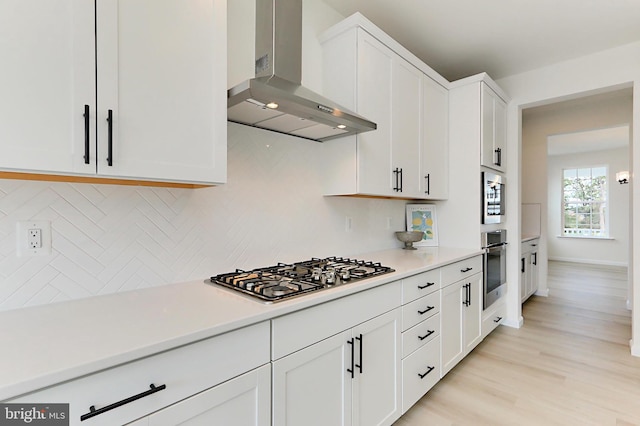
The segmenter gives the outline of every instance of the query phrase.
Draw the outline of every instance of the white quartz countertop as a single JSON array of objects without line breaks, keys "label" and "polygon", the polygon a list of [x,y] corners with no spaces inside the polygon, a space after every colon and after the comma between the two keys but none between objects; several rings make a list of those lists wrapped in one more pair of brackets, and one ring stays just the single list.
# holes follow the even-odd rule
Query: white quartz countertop
[{"label": "white quartz countertop", "polygon": [[267,305],[225,289],[205,284],[203,280],[168,285],[46,305],[0,312],[0,334],[2,341],[0,372],[0,401],[193,342],[381,285],[418,273],[481,254],[480,250],[432,247],[412,251],[396,249],[360,254],[354,258],[377,262],[395,269],[393,273],[310,294],[288,301]]},{"label": "white quartz countertop", "polygon": [[521,237],[521,242],[526,242],[535,239],[540,238],[540,235],[526,234],[522,234]]}]

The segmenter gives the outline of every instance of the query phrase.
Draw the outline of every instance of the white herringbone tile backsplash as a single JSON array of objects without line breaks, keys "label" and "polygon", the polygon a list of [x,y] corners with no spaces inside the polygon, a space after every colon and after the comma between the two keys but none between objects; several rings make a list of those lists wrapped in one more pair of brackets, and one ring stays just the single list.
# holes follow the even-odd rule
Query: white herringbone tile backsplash
[{"label": "white herringbone tile backsplash", "polygon": [[[398,246],[392,231],[404,228],[404,201],[322,196],[321,166],[317,160],[322,144],[229,123],[228,183],[222,186],[197,190],[0,180],[0,310],[4,310],[191,280],[203,280],[210,275],[235,269],[265,266],[279,261],[290,262],[313,256],[349,255]],[[51,256],[16,257],[16,222],[24,220],[51,220],[53,249]],[[346,216],[353,218],[352,232],[345,232]],[[394,230],[385,229],[388,216],[392,218]]]}]

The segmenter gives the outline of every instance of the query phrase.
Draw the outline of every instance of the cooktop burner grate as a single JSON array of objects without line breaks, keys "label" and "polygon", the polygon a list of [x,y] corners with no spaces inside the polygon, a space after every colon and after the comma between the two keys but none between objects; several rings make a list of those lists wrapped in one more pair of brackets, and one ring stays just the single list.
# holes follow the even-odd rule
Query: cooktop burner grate
[{"label": "cooktop burner grate", "polygon": [[394,272],[394,270],[379,263],[339,257],[331,257],[323,259],[317,258],[291,264],[279,263],[277,265],[246,271],[238,269],[234,272],[213,276],[205,282],[234,290],[261,300],[267,303],[284,300],[311,292],[342,285],[383,274]]}]

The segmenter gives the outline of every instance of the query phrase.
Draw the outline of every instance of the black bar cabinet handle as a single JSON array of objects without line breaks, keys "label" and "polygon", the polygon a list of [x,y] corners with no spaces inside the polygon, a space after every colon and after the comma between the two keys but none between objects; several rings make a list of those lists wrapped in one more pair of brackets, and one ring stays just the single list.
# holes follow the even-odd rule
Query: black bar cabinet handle
[{"label": "black bar cabinet handle", "polygon": [[113,166],[113,112],[110,108],[108,111],[107,123],[108,121],[108,153],[107,162],[108,166]]},{"label": "black bar cabinet handle", "polygon": [[504,317],[498,317],[493,321],[496,323],[500,322],[503,318]]},{"label": "black bar cabinet handle", "polygon": [[154,384],[150,384],[150,390],[149,390],[122,400],[118,402],[112,404],[96,410],[95,406],[91,406],[88,413],[85,414],[80,417],[80,420],[83,421],[129,403],[145,397],[160,391],[166,389],[166,385],[161,385],[156,387]]},{"label": "black bar cabinet handle", "polygon": [[84,163],[89,165],[90,161],[90,151],[89,153],[90,147],[90,106],[85,104],[84,107],[84,115],[83,113],[84,121]]},{"label": "black bar cabinet handle", "polygon": [[420,286],[418,286],[418,289],[423,290],[421,289],[425,289],[431,286],[435,285],[435,282],[427,282],[426,285]]},{"label": "black bar cabinet handle", "polygon": [[535,253],[533,253],[534,258],[533,263],[533,265],[537,265],[537,252]]},{"label": "black bar cabinet handle", "polygon": [[474,268],[468,267],[464,269],[461,269],[460,271],[461,273],[465,273],[470,271]]},{"label": "black bar cabinet handle", "polygon": [[471,288],[471,283],[469,283],[467,284],[468,298],[468,305],[466,306],[470,306],[472,302],[471,295],[472,297]]},{"label": "black bar cabinet handle", "polygon": [[421,341],[425,339],[434,333],[435,333],[435,330],[428,330],[427,334],[423,336],[418,336],[419,340]]},{"label": "black bar cabinet handle", "polygon": [[359,336],[355,338],[355,339],[359,341],[359,364],[355,364],[355,365],[359,370],[360,374],[364,373],[363,372],[363,367],[362,369],[363,361],[362,363],[363,355],[363,336],[361,333]]},{"label": "black bar cabinet handle", "polygon": [[423,374],[418,373],[420,379],[424,379],[427,375],[435,369],[435,367],[431,366],[429,366],[427,371]]},{"label": "black bar cabinet handle", "polygon": [[394,191],[398,192],[399,190],[399,169],[397,168],[395,168],[392,173],[394,174],[395,180],[395,185],[393,188]]},{"label": "black bar cabinet handle", "polygon": [[494,165],[500,166],[501,164],[501,150],[502,149],[498,148],[494,150],[495,154],[496,162],[494,162]]},{"label": "black bar cabinet handle", "polygon": [[418,312],[421,316],[422,315],[434,309],[436,307],[432,306],[427,306],[427,308],[426,309],[422,311],[418,310]]},{"label": "black bar cabinet handle", "polygon": [[351,344],[351,368],[346,370],[348,371],[347,372],[351,373],[351,378],[353,379],[355,374],[354,373],[355,369],[354,367],[355,363],[354,356],[354,340],[353,338],[347,341],[347,342],[350,346]]},{"label": "black bar cabinet handle", "polygon": [[403,192],[403,170],[401,167],[399,171],[400,177],[400,187],[399,191],[402,192]]},{"label": "black bar cabinet handle", "polygon": [[425,193],[425,194],[429,195],[430,193],[430,174],[428,174],[425,176],[427,187]]},{"label": "black bar cabinet handle", "polygon": [[525,271],[525,258],[521,258],[521,272],[524,273]]}]

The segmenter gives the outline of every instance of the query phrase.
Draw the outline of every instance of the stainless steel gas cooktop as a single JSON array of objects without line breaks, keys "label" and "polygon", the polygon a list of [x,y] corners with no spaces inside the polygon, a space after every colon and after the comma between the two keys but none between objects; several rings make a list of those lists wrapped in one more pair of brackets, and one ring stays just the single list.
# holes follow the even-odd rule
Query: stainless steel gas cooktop
[{"label": "stainless steel gas cooktop", "polygon": [[274,266],[260,268],[248,271],[239,270],[214,276],[205,281],[210,284],[222,286],[254,297],[266,303],[284,300],[311,292],[343,285],[395,271],[390,268],[374,262],[335,257],[323,258],[325,259],[316,258],[291,264],[280,263]]}]

